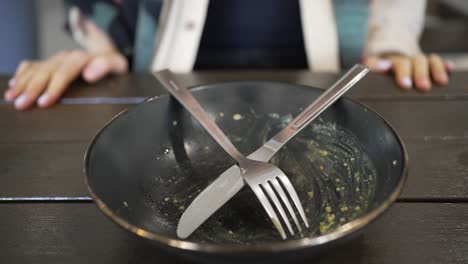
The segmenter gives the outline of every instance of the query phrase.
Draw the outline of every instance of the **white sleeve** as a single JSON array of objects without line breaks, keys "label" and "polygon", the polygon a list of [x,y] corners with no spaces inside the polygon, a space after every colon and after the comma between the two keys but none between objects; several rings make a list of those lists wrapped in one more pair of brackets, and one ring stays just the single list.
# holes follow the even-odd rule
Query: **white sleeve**
[{"label": "white sleeve", "polygon": [[87,51],[96,53],[105,52],[116,49],[112,41],[108,35],[103,31],[90,19],[83,15],[78,7],[71,7],[68,14],[68,22],[70,31],[73,39],[82,47]]},{"label": "white sleeve", "polygon": [[366,45],[366,55],[375,55],[385,53],[396,53],[411,56],[421,53],[419,43],[419,39],[423,29],[426,5],[426,0],[371,0],[368,34]]}]

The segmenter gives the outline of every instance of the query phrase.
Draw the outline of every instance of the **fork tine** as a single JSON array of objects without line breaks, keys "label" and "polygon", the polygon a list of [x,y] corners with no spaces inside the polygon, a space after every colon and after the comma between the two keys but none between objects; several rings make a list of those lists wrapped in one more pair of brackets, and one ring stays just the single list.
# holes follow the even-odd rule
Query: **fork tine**
[{"label": "fork tine", "polygon": [[306,227],[309,227],[309,224],[306,217],[305,218],[305,213],[301,203],[295,190],[293,186],[289,180],[285,175],[278,175],[278,177],[281,181],[287,192],[288,192],[292,199],[300,215],[303,220]]},{"label": "fork tine", "polygon": [[254,185],[256,186],[250,186],[266,211],[271,220],[283,239],[286,239],[287,237],[283,227],[268,199],[265,195],[263,191],[258,185]]},{"label": "fork tine", "polygon": [[302,230],[302,229],[300,225],[296,216],[296,214],[293,209],[289,200],[283,190],[277,179],[273,179],[275,180],[270,180],[270,182],[273,186],[274,188],[281,198],[283,202],[287,208],[297,227],[300,233]]},{"label": "fork tine", "polygon": [[265,184],[261,184],[261,185],[266,191],[268,195],[279,212],[291,235],[294,235],[295,233],[291,226],[291,225],[287,216],[284,210],[282,205],[278,199],[276,195],[271,187],[268,182],[263,183]]}]

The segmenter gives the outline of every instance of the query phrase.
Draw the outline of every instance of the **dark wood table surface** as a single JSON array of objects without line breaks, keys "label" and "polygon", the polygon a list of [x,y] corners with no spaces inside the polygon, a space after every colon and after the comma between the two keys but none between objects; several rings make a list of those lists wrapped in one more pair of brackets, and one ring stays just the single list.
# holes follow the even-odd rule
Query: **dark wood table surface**
[{"label": "dark wood table surface", "polygon": [[[82,160],[85,149],[91,138],[111,117],[145,98],[165,93],[149,74],[134,74],[127,76],[110,78],[93,85],[76,82],[59,104],[47,110],[14,111],[11,105],[0,100],[0,263],[187,263],[187,261],[153,247],[137,237],[121,229],[101,214],[88,195],[83,181]],[[454,72],[449,87],[434,87],[432,92],[423,95],[415,91],[403,92],[398,90],[390,77],[371,74],[348,94],[374,109],[390,122],[401,135],[408,148],[410,159],[410,173],[402,195],[389,211],[371,225],[362,235],[330,254],[312,262],[317,263],[468,263],[468,73]],[[338,77],[333,74],[315,74],[304,71],[283,71],[279,72],[202,72],[177,76],[184,86],[234,80],[271,80],[326,87]],[[8,75],[0,78],[0,92],[5,91]],[[297,263],[312,263],[310,260],[302,260]]]}]

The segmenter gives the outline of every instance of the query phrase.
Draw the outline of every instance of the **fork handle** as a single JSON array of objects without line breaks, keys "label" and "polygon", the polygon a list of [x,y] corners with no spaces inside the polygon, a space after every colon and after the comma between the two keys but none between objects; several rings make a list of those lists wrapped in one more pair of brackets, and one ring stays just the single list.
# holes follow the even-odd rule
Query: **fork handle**
[{"label": "fork handle", "polygon": [[369,72],[369,68],[359,64],[354,66],[343,76],[328,89],[324,92],[312,103],[302,112],[291,121],[290,127],[298,131],[299,131],[306,126],[311,122],[326,109],[338,99],[356,83],[362,78]]},{"label": "fork handle", "polygon": [[331,87],[326,90],[303,111],[298,115],[283,129],[263,145],[263,147],[251,154],[250,158],[263,161],[267,161],[273,157],[279,149],[311,122],[352,87],[370,71],[369,68],[359,64],[356,64],[336,82]]},{"label": "fork handle", "polygon": [[156,78],[170,94],[176,98],[205,129],[222,148],[241,165],[245,159],[244,155],[235,147],[229,139],[209,116],[199,103],[188,90],[183,87],[178,85],[175,81],[172,73],[168,70],[164,70],[153,73]]}]

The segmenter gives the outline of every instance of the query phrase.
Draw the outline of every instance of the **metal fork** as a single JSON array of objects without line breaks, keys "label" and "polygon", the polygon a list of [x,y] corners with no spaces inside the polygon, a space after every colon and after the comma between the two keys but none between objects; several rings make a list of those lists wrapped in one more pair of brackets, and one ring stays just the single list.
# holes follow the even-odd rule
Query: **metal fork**
[{"label": "metal fork", "polygon": [[283,207],[282,203],[285,205],[299,232],[303,231],[287,195],[291,198],[306,227],[309,227],[308,222],[298,196],[288,177],[277,167],[269,163],[246,158],[232,143],[229,139],[208,115],[197,101],[188,90],[177,85],[171,72],[167,70],[156,72],[154,75],[168,91],[180,102],[217,142],[237,163],[244,181],[249,185],[259,200],[278,231],[283,239],[286,239],[286,233],[274,209],[276,208],[291,235],[295,234],[288,217]]}]

